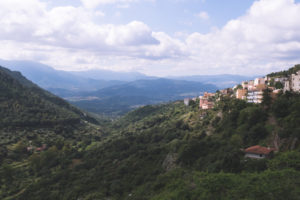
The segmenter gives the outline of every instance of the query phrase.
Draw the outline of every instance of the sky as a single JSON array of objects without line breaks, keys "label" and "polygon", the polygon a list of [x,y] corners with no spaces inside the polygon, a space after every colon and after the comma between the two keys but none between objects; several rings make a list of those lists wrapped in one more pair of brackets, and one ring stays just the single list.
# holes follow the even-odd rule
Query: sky
[{"label": "sky", "polygon": [[172,0],[0,0],[0,59],[11,60],[29,60],[49,65],[57,69],[72,71],[77,71],[91,69],[106,69],[116,71],[137,71],[148,75],[159,76],[170,76],[220,74],[257,75],[286,69],[300,62],[300,0]]}]

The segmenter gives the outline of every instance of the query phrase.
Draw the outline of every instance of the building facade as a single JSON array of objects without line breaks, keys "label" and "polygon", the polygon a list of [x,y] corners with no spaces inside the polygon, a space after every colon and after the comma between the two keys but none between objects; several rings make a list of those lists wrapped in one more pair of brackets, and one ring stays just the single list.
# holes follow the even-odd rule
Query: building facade
[{"label": "building facade", "polygon": [[270,148],[264,147],[257,145],[255,146],[253,146],[248,148],[244,150],[245,154],[246,159],[247,158],[258,159],[268,158],[272,155],[275,150],[274,148]]},{"label": "building facade", "polygon": [[299,70],[296,74],[292,74],[289,78],[289,79],[284,82],[284,92],[288,91],[299,92],[300,92],[300,72]]},{"label": "building facade", "polygon": [[297,74],[292,74],[291,77],[291,89],[295,92],[300,92],[300,71],[298,71]]},{"label": "building facade", "polygon": [[237,89],[236,94],[236,98],[239,99],[246,99],[247,93],[247,89]]},{"label": "building facade", "polygon": [[247,102],[252,103],[262,103],[263,97],[263,91],[261,90],[251,90],[253,91],[248,91],[247,100]]},{"label": "building facade", "polygon": [[189,104],[190,99],[188,98],[186,98],[184,99],[184,103],[187,107]]},{"label": "building facade", "polygon": [[265,78],[256,78],[254,81],[254,86],[261,85],[261,84],[265,84]]}]

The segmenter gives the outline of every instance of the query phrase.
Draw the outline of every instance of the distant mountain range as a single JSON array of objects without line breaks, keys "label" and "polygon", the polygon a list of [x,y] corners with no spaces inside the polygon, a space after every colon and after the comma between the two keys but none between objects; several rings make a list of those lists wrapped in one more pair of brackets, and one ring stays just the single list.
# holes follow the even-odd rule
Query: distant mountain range
[{"label": "distant mountain range", "polygon": [[56,70],[49,66],[42,64],[34,62],[28,61],[10,61],[0,60],[0,65],[4,66],[10,69],[10,70],[19,71],[27,78],[37,84],[41,87],[45,89],[56,88],[64,89],[74,91],[90,91],[99,89],[118,84],[124,83],[121,78],[117,80],[106,80],[89,78],[84,75],[89,72],[87,71],[80,76],[81,73],[75,72],[69,72],[60,70]]},{"label": "distant mountain range", "polygon": [[[196,82],[178,80],[162,79],[154,79],[150,80],[139,80],[119,85],[109,87],[93,92],[87,92],[80,95],[83,99],[80,99],[68,98],[71,102],[79,107],[91,112],[95,112],[99,114],[103,114],[113,116],[111,117],[119,116],[137,107],[144,105],[150,104],[154,104],[171,101],[183,99],[185,97],[193,97],[198,96],[205,91],[211,92],[215,92],[218,88],[216,86],[209,84],[204,84]],[[85,99],[83,98],[89,97],[92,99]]]},{"label": "distant mountain range", "polygon": [[254,78],[237,75],[200,75],[176,77],[159,78],[149,76],[136,72],[117,72],[106,70],[92,70],[77,72],[57,70],[47,65],[29,61],[12,61],[0,60],[0,65],[4,66],[15,71],[19,71],[27,78],[43,88],[57,95],[66,99],[73,104],[81,108],[95,113],[113,116],[118,116],[141,105],[152,104],[180,99],[187,97],[194,97],[199,95],[205,91],[212,92],[222,88],[230,87],[244,80],[248,80]]},{"label": "distant mountain range", "polygon": [[76,76],[79,76],[85,78],[98,80],[111,81],[113,80],[120,81],[128,82],[138,80],[147,79],[151,79],[156,77],[151,77],[138,72],[119,72],[107,70],[97,69],[96,70],[78,71],[74,71],[68,72]]},{"label": "distant mountain range", "polygon": [[[115,85],[120,85],[124,83],[139,80],[148,80],[157,79],[157,77],[150,76],[137,72],[117,72],[108,70],[104,70],[96,69],[98,70],[76,71],[68,71],[56,70],[49,66],[35,62],[29,61],[9,61],[0,59],[0,65],[4,66],[10,69],[15,71],[19,71],[26,77],[30,80],[42,87],[46,89],[50,88],[54,88],[78,90],[95,90],[104,88],[109,87]],[[246,76],[226,74],[220,75],[203,75],[181,76],[171,76],[165,77],[165,79],[180,80],[190,81],[216,85],[218,88],[231,87],[236,84],[241,82],[241,81],[253,79],[253,76]]]},{"label": "distant mountain range", "polygon": [[178,80],[183,80],[190,81],[199,82],[207,84],[211,84],[216,85],[219,89],[228,88],[229,88],[246,80],[254,80],[252,79],[258,76],[246,76],[236,75],[226,74],[222,74],[220,75],[200,75],[188,76],[168,77],[169,79]]}]

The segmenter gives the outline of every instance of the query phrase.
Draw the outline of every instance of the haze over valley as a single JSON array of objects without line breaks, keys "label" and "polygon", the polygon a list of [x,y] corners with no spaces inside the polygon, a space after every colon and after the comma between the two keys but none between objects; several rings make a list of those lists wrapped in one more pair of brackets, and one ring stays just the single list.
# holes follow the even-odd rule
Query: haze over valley
[{"label": "haze over valley", "polygon": [[0,65],[5,66],[12,70],[19,71],[39,86],[67,100],[73,104],[83,109],[103,116],[114,117],[118,117],[135,108],[149,104],[155,104],[177,100],[181,100],[187,97],[193,97],[198,96],[206,92],[214,92],[219,89],[227,87],[232,87],[244,80],[250,80],[252,77],[236,75],[206,75],[179,77],[165,77],[165,78],[150,76],[135,72],[117,72],[106,70],[92,70],[76,72],[57,70],[49,66],[30,61],[12,61],[0,60]]}]

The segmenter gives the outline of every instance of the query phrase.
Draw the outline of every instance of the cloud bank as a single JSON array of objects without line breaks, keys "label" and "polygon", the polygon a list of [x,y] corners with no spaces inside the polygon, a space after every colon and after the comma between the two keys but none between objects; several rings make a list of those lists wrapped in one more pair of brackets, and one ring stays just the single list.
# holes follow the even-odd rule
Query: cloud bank
[{"label": "cloud bank", "polygon": [[[154,31],[146,24],[141,21],[132,21],[126,24],[105,24],[97,22],[97,18],[105,17],[104,13],[94,8],[103,4],[133,3],[139,0],[82,0],[82,5],[77,7],[71,6],[48,8],[47,4],[38,0],[29,0],[24,1],[12,0],[8,1],[0,1],[0,30],[0,59],[26,59],[39,61],[60,68],[71,70],[79,70],[85,68],[100,68],[118,70],[136,70],[153,75],[213,74],[220,73],[255,74],[262,74],[274,70],[281,69],[300,62],[300,5],[291,0],[264,0],[256,1],[243,16],[228,22],[225,26],[218,29],[213,29],[209,34],[202,34],[197,32],[178,38],[161,31]],[[203,12],[199,17],[203,19],[209,19],[208,13]]]}]

